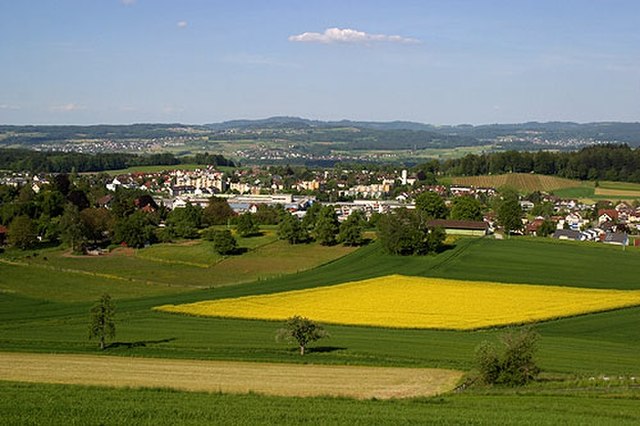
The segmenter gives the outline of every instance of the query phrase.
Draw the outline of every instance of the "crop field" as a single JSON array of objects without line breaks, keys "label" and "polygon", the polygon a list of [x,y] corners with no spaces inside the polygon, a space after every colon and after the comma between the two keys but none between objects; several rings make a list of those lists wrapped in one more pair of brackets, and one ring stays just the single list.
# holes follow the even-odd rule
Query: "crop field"
[{"label": "crop field", "polygon": [[239,394],[251,392],[270,395],[291,396],[338,396],[362,399],[377,398],[381,399],[431,396],[452,390],[463,376],[462,372],[440,369],[380,367],[357,367],[270,363],[156,359],[114,357],[90,355],[0,353],[0,376],[5,380],[30,382],[72,384],[86,384],[119,387],[157,387],[191,391],[226,392]]},{"label": "crop field", "polygon": [[453,177],[452,183],[458,185],[466,185],[480,187],[492,187],[496,188],[505,187],[510,187],[522,192],[529,193],[535,191],[542,191],[549,192],[561,189],[570,188],[593,187],[593,182],[584,182],[552,176],[536,174],[518,173],[512,173],[508,174],[459,177]]},{"label": "crop field", "polygon": [[264,295],[199,302],[181,305],[166,305],[155,308],[160,311],[206,316],[270,320],[283,320],[295,315],[301,315],[325,323],[405,328],[424,328],[466,330],[534,322],[626,307],[640,305],[640,291],[602,290],[549,286],[502,284],[393,275],[367,280],[317,288]]}]

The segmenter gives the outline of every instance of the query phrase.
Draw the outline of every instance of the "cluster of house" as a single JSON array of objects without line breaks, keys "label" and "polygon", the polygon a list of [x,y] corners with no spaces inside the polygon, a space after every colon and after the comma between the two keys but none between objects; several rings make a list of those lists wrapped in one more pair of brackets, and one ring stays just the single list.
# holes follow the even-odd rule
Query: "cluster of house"
[{"label": "cluster of house", "polygon": [[45,184],[46,185],[50,183],[46,176],[42,175],[34,174],[36,175],[26,172],[13,172],[0,177],[0,185],[12,186],[13,187],[20,188],[28,185],[37,194]]},{"label": "cluster of house", "polygon": [[[552,236],[553,238],[567,240],[600,242],[625,246],[630,244],[629,231],[640,231],[640,207],[636,209],[623,201],[610,209],[599,209],[595,221],[585,218],[577,211],[571,212],[563,217],[555,217],[556,229]],[[527,225],[527,230],[534,234],[537,229],[543,222],[542,218],[538,218]],[[634,240],[634,244],[639,244],[640,240]]]}]

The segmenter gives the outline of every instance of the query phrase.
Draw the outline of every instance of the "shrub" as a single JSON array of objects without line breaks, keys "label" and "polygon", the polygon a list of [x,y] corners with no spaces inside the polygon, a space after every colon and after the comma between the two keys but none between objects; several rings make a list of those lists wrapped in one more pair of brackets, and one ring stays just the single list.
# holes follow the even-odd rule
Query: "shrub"
[{"label": "shrub", "polygon": [[513,386],[523,385],[535,379],[540,371],[534,360],[534,356],[537,349],[536,344],[539,338],[538,333],[527,327],[518,331],[514,330],[503,334],[500,339],[503,347],[499,348],[487,341],[481,343],[476,349],[476,365],[482,381],[487,384],[501,384]]}]

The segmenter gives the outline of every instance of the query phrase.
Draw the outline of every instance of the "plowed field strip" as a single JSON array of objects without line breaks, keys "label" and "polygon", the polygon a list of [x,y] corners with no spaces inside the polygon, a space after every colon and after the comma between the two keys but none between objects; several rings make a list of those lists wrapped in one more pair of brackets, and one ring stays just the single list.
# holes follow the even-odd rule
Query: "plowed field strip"
[{"label": "plowed field strip", "polygon": [[399,398],[436,395],[453,389],[462,376],[462,372],[440,369],[339,366],[213,361],[155,359],[84,355],[54,354],[0,353],[0,380],[123,387],[166,387],[180,390],[243,393],[251,392],[283,396],[342,396],[362,399],[371,398]]}]

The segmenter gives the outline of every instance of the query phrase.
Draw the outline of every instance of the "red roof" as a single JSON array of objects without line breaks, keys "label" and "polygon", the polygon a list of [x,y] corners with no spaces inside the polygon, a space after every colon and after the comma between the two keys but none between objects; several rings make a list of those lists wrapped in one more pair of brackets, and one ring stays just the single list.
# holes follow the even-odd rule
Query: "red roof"
[{"label": "red roof", "polygon": [[439,227],[453,229],[483,230],[485,230],[488,228],[488,224],[483,221],[452,220],[436,219],[427,222],[427,226],[432,227]]},{"label": "red roof", "polygon": [[612,220],[618,219],[618,211],[614,209],[599,209],[598,214],[598,216],[601,216],[605,214],[609,216]]}]

